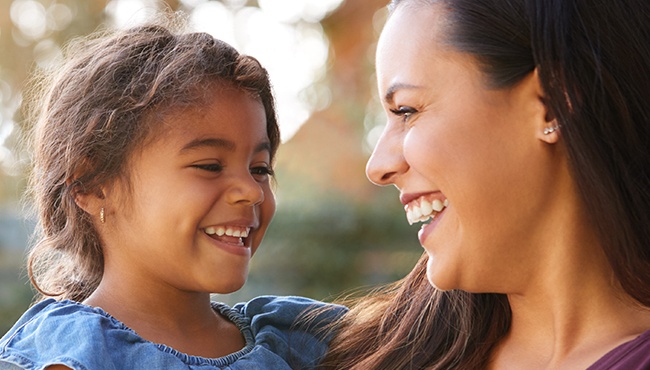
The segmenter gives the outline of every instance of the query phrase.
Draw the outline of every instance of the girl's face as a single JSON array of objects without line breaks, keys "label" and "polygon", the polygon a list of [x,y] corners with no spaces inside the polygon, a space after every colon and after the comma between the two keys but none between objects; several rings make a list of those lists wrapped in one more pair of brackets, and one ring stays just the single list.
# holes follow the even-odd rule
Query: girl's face
[{"label": "girl's face", "polygon": [[267,135],[265,111],[261,102],[236,89],[218,85],[211,90],[207,105],[174,112],[166,116],[155,128],[163,131],[130,159],[130,191],[122,183],[108,189],[106,197],[106,224],[99,224],[105,246],[107,271],[113,265],[124,278],[150,287],[163,286],[194,292],[227,293],[240,289],[247,277],[249,261],[259,245],[275,211],[275,200],[270,185],[271,164],[270,143]]},{"label": "girl's face", "polygon": [[391,15],[380,38],[376,62],[379,93],[389,120],[367,166],[367,174],[371,181],[381,185],[394,184],[400,191],[400,197],[410,222],[425,222],[418,235],[421,244],[429,255],[428,276],[431,283],[441,289],[461,289],[480,292],[509,290],[519,281],[525,281],[542,257],[543,247],[535,242],[545,232],[551,207],[556,205],[552,192],[553,179],[547,144],[540,140],[546,121],[534,73],[512,88],[499,90],[488,88],[477,64],[471,56],[457,52],[444,43],[444,9],[440,6],[401,5]]}]

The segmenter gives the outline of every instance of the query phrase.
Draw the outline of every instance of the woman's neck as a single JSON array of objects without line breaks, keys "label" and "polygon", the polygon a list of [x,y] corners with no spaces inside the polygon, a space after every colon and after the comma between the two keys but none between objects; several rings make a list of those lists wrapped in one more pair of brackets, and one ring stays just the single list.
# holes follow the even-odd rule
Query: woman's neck
[{"label": "woman's neck", "polygon": [[[494,352],[493,363],[495,369],[523,368],[532,369],[565,369],[586,368],[615,347],[634,338],[650,328],[650,310],[639,305],[618,286],[602,250],[596,243],[590,244],[583,238],[581,245],[593,246],[582,248],[567,242],[568,238],[557,244],[557,248],[549,247],[550,259],[521,292],[507,294],[513,315],[510,330]],[[562,251],[555,258],[552,251]]]}]

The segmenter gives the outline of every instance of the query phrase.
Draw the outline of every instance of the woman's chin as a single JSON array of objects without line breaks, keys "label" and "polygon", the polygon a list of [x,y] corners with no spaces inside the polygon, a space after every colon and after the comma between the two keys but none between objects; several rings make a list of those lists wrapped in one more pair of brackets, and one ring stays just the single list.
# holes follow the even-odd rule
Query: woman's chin
[{"label": "woman's chin", "polygon": [[433,266],[430,258],[427,268],[427,278],[430,285],[439,290],[443,291],[452,290],[456,288],[449,277],[445,275],[441,270],[440,272],[439,266]]}]

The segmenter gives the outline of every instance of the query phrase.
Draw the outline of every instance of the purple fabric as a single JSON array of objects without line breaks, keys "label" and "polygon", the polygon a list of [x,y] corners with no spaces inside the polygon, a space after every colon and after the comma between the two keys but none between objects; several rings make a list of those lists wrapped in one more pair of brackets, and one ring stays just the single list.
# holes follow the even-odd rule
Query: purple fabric
[{"label": "purple fabric", "polygon": [[635,339],[625,343],[613,349],[586,370],[650,370],[650,329]]}]

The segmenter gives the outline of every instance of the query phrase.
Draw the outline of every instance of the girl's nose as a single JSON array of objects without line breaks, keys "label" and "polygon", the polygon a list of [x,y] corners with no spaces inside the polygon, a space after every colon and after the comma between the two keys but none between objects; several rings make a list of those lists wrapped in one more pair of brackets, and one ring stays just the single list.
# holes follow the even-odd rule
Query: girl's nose
[{"label": "girl's nose", "polygon": [[378,185],[386,185],[395,184],[399,176],[405,172],[409,167],[403,156],[403,130],[400,130],[397,126],[389,122],[383,132],[366,166],[366,174],[370,181]]},{"label": "girl's nose", "polygon": [[254,205],[262,203],[265,200],[264,191],[260,183],[249,173],[245,173],[233,179],[233,183],[228,192],[228,201],[233,204]]}]

